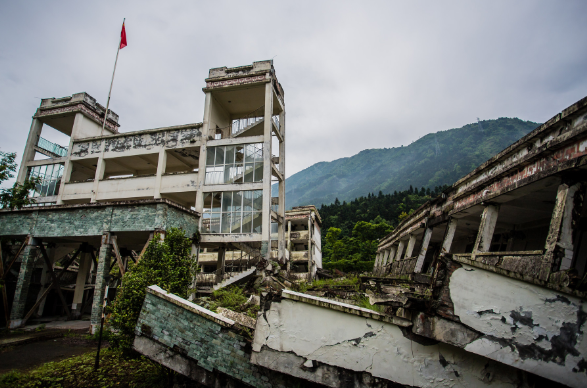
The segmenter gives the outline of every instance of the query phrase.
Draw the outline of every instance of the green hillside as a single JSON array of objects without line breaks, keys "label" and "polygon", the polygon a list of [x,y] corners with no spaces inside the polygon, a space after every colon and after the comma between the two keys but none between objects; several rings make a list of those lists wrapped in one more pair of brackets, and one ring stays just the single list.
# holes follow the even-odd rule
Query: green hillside
[{"label": "green hillside", "polygon": [[286,207],[310,204],[318,206],[333,203],[337,197],[342,202],[380,191],[384,194],[407,190],[410,186],[432,188],[453,183],[488,159],[537,127],[540,124],[515,118],[499,118],[466,125],[462,127],[429,134],[407,146],[403,147],[364,150],[353,156],[329,162],[320,162],[286,179]]}]

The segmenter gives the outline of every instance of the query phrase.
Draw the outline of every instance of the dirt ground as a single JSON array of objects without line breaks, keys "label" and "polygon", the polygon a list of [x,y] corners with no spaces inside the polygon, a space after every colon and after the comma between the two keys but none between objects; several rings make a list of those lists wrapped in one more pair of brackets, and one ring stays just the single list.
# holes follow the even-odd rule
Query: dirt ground
[{"label": "dirt ground", "polygon": [[92,351],[96,351],[97,347],[96,342],[87,339],[82,335],[77,334],[59,338],[51,339],[0,349],[0,375],[12,370],[27,371],[48,362],[57,361],[73,356],[78,355]]}]

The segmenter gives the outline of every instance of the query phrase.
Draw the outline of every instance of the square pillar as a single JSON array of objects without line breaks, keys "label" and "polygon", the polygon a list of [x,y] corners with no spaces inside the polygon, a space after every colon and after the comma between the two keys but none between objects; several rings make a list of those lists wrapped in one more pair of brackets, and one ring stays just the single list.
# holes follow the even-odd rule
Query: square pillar
[{"label": "square pillar", "polygon": [[102,241],[99,252],[98,260],[98,264],[92,309],[91,316],[91,324],[90,328],[92,335],[96,332],[100,326],[103,303],[105,297],[106,279],[110,271],[110,264],[112,253],[112,245],[110,242],[110,235],[105,233],[102,237]]},{"label": "square pillar", "polygon": [[432,236],[433,228],[428,227],[425,232],[424,235],[421,249],[414,269],[414,273],[420,273],[422,270],[425,258],[431,237]]},{"label": "square pillar", "polygon": [[[43,295],[47,288],[51,286],[51,278],[49,274],[49,269],[46,263],[43,263],[43,268],[40,281],[41,285],[41,289],[40,289],[37,297],[37,301],[39,301],[39,298]],[[39,305],[36,313],[38,316],[42,316],[44,310],[44,306],[47,298],[43,298]],[[55,248],[47,248],[47,253],[50,260],[53,265],[55,258]]]},{"label": "square pillar", "polygon": [[22,157],[19,170],[17,177],[17,182],[22,184],[27,177],[28,169],[27,163],[34,160],[36,150],[34,148],[38,143],[42,130],[43,123],[38,119],[34,118],[32,121],[27,141]]},{"label": "square pillar", "polygon": [[409,240],[407,246],[405,258],[409,258],[412,257],[413,252],[417,238],[417,236],[412,234],[411,234],[409,238]]},{"label": "square pillar", "polygon": [[167,152],[165,149],[161,149],[159,152],[158,162],[156,175],[156,179],[154,191],[154,198],[162,198],[160,193],[162,177],[165,172],[166,165],[167,159]]},{"label": "square pillar", "polygon": [[396,257],[396,261],[402,259],[402,255],[406,244],[405,240],[400,240],[399,244],[398,245]]},{"label": "square pillar", "polygon": [[222,247],[218,249],[217,263],[216,280],[217,283],[221,283],[223,279],[223,276],[225,272],[225,249],[226,248]]},{"label": "square pillar", "polygon": [[264,163],[263,172],[263,196],[262,219],[262,238],[261,253],[264,258],[269,261],[271,260],[271,190],[272,168],[272,135],[273,95],[273,88],[271,82],[265,84],[264,122],[263,163]]},{"label": "square pillar", "polygon": [[[546,281],[552,272],[556,271],[558,266],[562,270],[571,269],[574,248],[572,238],[573,230],[572,223],[575,193],[580,189],[580,184],[576,184],[571,186],[563,183],[558,188],[556,200],[545,245],[545,252],[539,276],[541,280]],[[559,264],[555,261],[557,256],[561,256],[562,260]]]},{"label": "square pillar", "polygon": [[79,259],[79,263],[78,272],[76,280],[76,286],[74,291],[74,295],[72,305],[72,313],[74,318],[76,319],[80,318],[82,313],[81,309],[83,304],[84,289],[87,281],[91,266],[92,262],[91,258],[89,253],[84,253]]},{"label": "square pillar", "polygon": [[37,247],[32,244],[35,244],[35,239],[31,238],[28,246],[24,250],[21,255],[22,258],[18,277],[10,317],[10,328],[12,329],[24,326],[23,318],[26,313],[25,308],[26,303],[30,286],[31,276],[33,272],[36,259],[39,253]]},{"label": "square pillar", "polygon": [[442,246],[441,253],[449,253],[451,248],[454,237],[456,232],[456,228],[458,223],[458,219],[456,218],[451,218],[447,226],[447,227],[443,241]]},{"label": "square pillar", "polygon": [[475,254],[482,252],[487,252],[489,251],[495,228],[497,220],[499,209],[499,205],[490,204],[485,207],[481,216],[481,222],[479,228],[478,233],[471,257],[471,260],[475,260]]}]

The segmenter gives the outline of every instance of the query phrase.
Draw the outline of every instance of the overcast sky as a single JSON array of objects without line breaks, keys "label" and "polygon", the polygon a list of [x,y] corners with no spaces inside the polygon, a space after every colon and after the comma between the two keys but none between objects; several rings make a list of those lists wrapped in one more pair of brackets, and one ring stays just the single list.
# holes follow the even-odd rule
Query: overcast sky
[{"label": "overcast sky", "polygon": [[[97,1],[0,1],[0,151],[17,152],[20,159],[34,113],[42,98],[67,96],[84,90],[105,106],[122,20],[125,16],[128,47],[121,49],[110,108],[120,115],[121,132],[154,128],[202,121],[204,96],[201,90],[210,67],[247,65],[259,60],[272,59],[285,93],[287,117],[287,177],[319,161],[329,161],[355,154],[366,148],[387,148],[406,145],[428,133],[458,127],[482,119],[513,117],[542,122],[587,94],[587,1],[298,1]],[[56,141],[50,134],[42,135]]]}]

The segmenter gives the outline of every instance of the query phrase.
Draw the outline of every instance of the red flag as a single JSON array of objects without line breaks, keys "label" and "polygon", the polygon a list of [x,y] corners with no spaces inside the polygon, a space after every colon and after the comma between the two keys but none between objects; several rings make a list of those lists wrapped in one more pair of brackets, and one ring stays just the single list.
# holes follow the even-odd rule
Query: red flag
[{"label": "red flag", "polygon": [[119,46],[120,50],[121,49],[127,46],[127,41],[125,28],[124,21],[123,24],[121,34],[120,48]]}]

